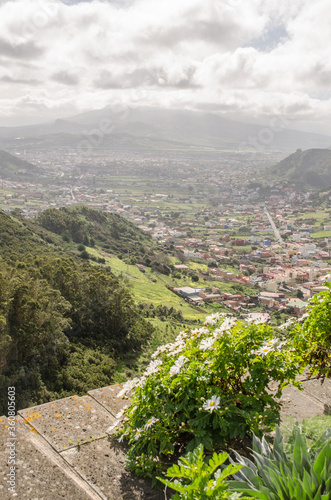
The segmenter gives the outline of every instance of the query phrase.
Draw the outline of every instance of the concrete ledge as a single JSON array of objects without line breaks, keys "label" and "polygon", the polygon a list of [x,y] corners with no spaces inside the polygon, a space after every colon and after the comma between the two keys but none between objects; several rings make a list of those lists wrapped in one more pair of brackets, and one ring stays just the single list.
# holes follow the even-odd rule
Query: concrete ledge
[{"label": "concrete ledge", "polygon": [[97,439],[106,435],[106,430],[114,421],[114,417],[107,411],[95,400],[89,396],[78,397],[77,395],[71,397],[19,411],[20,415],[59,452],[87,441]]},{"label": "concrete ledge", "polygon": [[128,402],[117,396],[124,384],[116,384],[118,385],[109,386],[102,388],[96,389],[88,392],[87,394],[97,401],[108,411],[115,417],[116,415]]},{"label": "concrete ledge", "polygon": [[[100,496],[84,481],[79,476],[45,441],[28,426],[24,422],[20,416],[16,418],[16,433],[17,437],[15,450],[16,456],[15,472],[16,482],[15,493],[9,492],[6,475],[9,471],[7,447],[2,445],[0,455],[0,496],[1,500],[24,499],[30,500],[55,499],[100,500]],[[4,418],[0,424],[0,438],[2,443],[7,443],[8,427],[8,420]]]}]

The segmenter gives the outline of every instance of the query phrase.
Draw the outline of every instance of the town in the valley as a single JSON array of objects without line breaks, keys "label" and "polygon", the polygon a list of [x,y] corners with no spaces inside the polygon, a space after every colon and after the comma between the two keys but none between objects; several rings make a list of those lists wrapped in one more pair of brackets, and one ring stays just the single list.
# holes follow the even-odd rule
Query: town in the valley
[{"label": "town in the valley", "polygon": [[[0,208],[8,213],[17,210],[27,218],[33,218],[45,209],[81,204],[100,210],[121,215],[150,235],[160,247],[174,250],[176,257],[172,259],[173,280],[167,282],[168,288],[197,310],[207,304],[252,318],[261,317],[266,321],[288,314],[299,316],[305,313],[309,298],[324,288],[325,281],[330,281],[331,264],[331,190],[299,189],[296,184],[286,179],[272,179],[265,175],[275,163],[284,158],[284,152],[244,151],[124,151],[104,151],[99,148],[87,152],[56,149],[45,152],[17,138],[6,145],[10,153],[37,166],[38,172],[31,177],[24,169],[15,171],[10,178],[1,178]],[[140,273],[146,273],[145,267],[137,263]]]}]

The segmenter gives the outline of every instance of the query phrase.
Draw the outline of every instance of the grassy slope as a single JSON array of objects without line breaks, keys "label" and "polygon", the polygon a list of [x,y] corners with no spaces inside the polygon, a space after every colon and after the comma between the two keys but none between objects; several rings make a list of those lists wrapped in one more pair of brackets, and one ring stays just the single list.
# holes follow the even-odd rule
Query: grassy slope
[{"label": "grassy slope", "polygon": [[[129,280],[129,284],[133,289],[136,302],[142,302],[153,303],[154,306],[165,305],[182,311],[184,318],[189,320],[198,319],[203,320],[206,314],[198,311],[192,308],[184,301],[165,286],[168,284],[177,285],[168,277],[164,275],[159,275],[147,268],[146,273],[141,273],[136,265],[128,265],[116,256],[108,256],[103,252],[98,249],[88,249],[88,252],[97,257],[104,257],[107,265],[109,265],[114,274],[121,274]],[[189,287],[195,285],[186,281]],[[153,278],[156,282],[152,282]]]},{"label": "grassy slope", "polygon": [[316,231],[318,232],[311,233],[311,237],[314,238],[326,238],[331,237],[331,231]]}]

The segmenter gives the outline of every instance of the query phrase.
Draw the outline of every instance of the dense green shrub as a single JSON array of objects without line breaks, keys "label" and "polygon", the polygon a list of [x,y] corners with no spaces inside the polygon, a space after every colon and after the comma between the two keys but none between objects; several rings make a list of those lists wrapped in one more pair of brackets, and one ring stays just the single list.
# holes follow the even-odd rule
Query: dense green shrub
[{"label": "dense green shrub", "polygon": [[303,368],[309,366],[312,375],[317,375],[320,377],[331,377],[331,285],[327,283],[328,289],[316,295],[310,300],[310,304],[307,309],[307,313],[295,327],[291,330],[290,334],[292,347],[296,350],[300,357],[298,360]]},{"label": "dense green shrub", "polygon": [[[218,450],[225,446],[234,445],[236,439],[240,439],[252,432],[259,433],[261,429],[272,429],[279,420],[280,403],[274,398],[280,396],[283,386],[294,380],[297,373],[294,354],[278,339],[273,338],[273,331],[269,326],[252,324],[244,325],[232,317],[226,317],[218,313],[207,318],[204,327],[181,332],[174,343],[158,348],[143,377],[127,382],[121,394],[134,390],[131,407],[125,411],[120,436],[129,440],[128,467],[139,475],[154,475],[153,469],[163,469],[169,455],[192,450],[201,443],[208,450]],[[267,388],[272,381],[275,391],[272,395]]]}]

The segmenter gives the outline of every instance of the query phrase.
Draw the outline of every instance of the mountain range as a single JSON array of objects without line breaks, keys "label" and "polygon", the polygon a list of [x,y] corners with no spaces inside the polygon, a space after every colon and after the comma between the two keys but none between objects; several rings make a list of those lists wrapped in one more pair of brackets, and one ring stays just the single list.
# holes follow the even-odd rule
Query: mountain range
[{"label": "mountain range", "polygon": [[85,137],[94,137],[97,146],[102,137],[102,147],[113,149],[182,149],[193,148],[245,150],[278,150],[291,151],[301,148],[327,148],[331,146],[331,137],[324,135],[297,131],[288,128],[289,122],[283,122],[280,118],[274,117],[269,120],[269,124],[253,124],[228,119],[215,113],[142,107],[110,107],[87,112],[46,124],[18,127],[0,127],[0,139],[3,148],[6,138],[23,137],[43,137],[43,142],[56,146],[64,143],[68,145],[73,144]]}]

